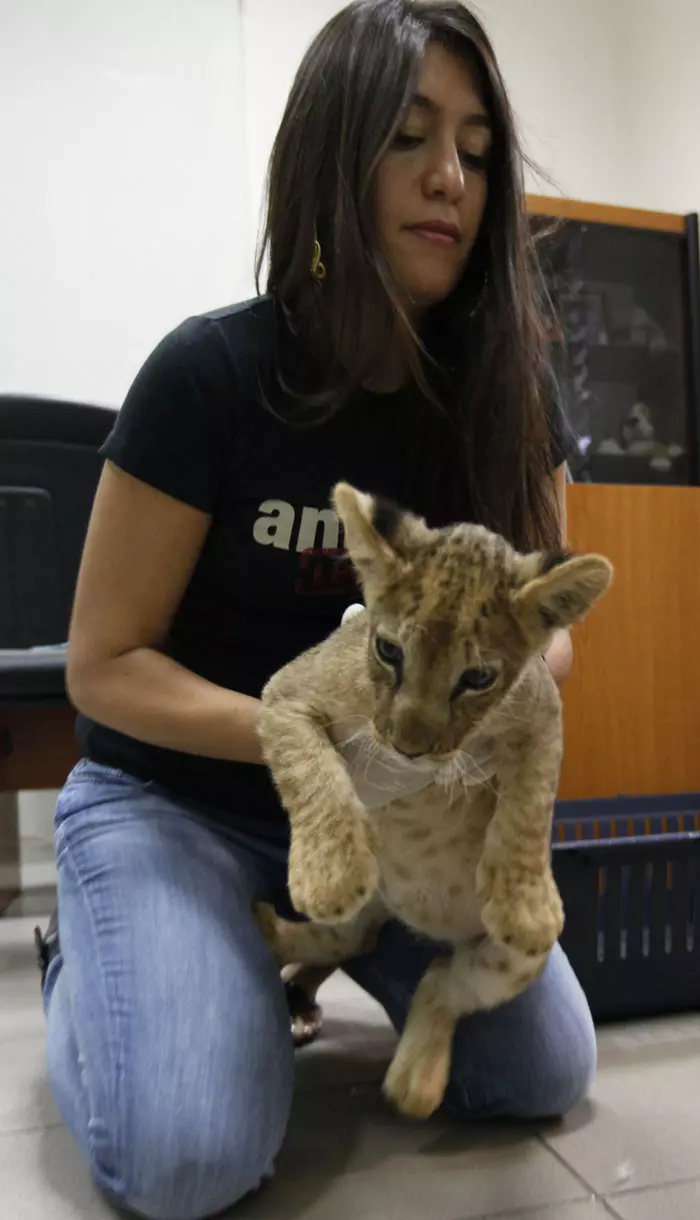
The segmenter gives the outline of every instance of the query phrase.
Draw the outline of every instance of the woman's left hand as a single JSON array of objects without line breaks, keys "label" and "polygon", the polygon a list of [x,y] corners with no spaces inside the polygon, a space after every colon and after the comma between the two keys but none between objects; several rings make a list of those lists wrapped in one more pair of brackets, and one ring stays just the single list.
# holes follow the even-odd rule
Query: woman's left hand
[{"label": "woman's left hand", "polygon": [[[556,632],[544,657],[545,661],[556,684],[559,688],[569,675],[573,664],[573,649],[569,629],[561,629]],[[554,493],[557,514],[560,523],[561,547],[563,551],[567,551],[567,529],[566,494],[568,478],[566,462],[562,462],[555,471],[551,489]]]},{"label": "woman's left hand", "polygon": [[573,664],[573,648],[569,631],[564,629],[556,632],[546,653],[543,658],[559,688],[569,675]]}]

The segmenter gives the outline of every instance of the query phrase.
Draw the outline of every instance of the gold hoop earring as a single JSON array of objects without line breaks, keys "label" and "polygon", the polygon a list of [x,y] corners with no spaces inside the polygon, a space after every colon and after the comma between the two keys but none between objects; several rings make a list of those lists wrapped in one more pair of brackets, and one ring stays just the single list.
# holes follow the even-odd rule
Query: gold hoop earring
[{"label": "gold hoop earring", "polygon": [[311,275],[320,283],[326,276],[326,269],[325,265],[322,261],[322,252],[320,243],[316,231],[314,235],[313,251],[311,263]]}]

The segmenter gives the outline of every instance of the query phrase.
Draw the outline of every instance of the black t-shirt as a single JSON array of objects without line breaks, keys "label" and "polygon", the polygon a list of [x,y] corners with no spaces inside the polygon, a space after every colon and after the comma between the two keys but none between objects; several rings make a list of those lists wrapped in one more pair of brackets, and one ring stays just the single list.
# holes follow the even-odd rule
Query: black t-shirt
[{"label": "black t-shirt", "polygon": [[[189,319],[164,339],[145,363],[128,394],[101,454],[132,476],[212,516],[211,529],[162,651],[194,672],[225,687],[258,697],[269,676],[299,653],[324,639],[339,623],[346,607],[360,598],[350,566],[343,561],[343,531],[329,504],[331,487],[341,479],[397,501],[424,515],[432,525],[445,525],[437,486],[421,476],[406,412],[416,410],[404,392],[382,395],[365,392],[329,421],[306,428],[286,420],[274,371],[284,324],[269,297]],[[86,756],[161,785],[182,796],[209,805],[213,814],[279,820],[283,815],[266,768],[204,758],[148,745],[79,715],[77,737]],[[553,458],[555,466],[565,457],[558,412],[552,412]]]}]

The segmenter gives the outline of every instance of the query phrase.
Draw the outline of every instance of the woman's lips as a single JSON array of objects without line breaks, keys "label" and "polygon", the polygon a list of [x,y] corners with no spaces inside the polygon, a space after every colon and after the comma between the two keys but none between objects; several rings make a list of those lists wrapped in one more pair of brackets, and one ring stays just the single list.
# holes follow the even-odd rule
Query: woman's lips
[{"label": "woman's lips", "polygon": [[446,229],[442,229],[426,225],[418,225],[410,227],[409,231],[418,237],[434,245],[444,248],[450,248],[455,246],[458,242],[458,236],[453,232]]}]

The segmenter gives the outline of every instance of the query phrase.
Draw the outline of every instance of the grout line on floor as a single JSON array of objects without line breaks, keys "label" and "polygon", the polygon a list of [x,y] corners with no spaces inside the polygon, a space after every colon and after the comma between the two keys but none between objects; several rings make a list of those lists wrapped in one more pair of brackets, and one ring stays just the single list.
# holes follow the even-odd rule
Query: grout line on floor
[{"label": "grout line on floor", "polygon": [[620,1220],[619,1212],[615,1208],[615,1198],[621,1199],[636,1195],[652,1193],[656,1191],[660,1192],[678,1186],[689,1185],[700,1181],[700,1175],[694,1174],[687,1177],[677,1178],[662,1182],[650,1183],[646,1185],[637,1187],[624,1189],[605,1196],[598,1194],[578,1171],[572,1167],[558,1151],[548,1145],[542,1133],[537,1130],[536,1137],[564,1168],[568,1170],[590,1194],[615,1220]]},{"label": "grout line on floor", "polygon": [[653,1192],[667,1190],[679,1186],[691,1185],[695,1183],[700,1183],[700,1177],[697,1173],[686,1177],[676,1178],[661,1182],[650,1183],[646,1185],[618,1190],[606,1196],[609,1203],[614,1205],[615,1199],[621,1199],[642,1194],[649,1194]]},{"label": "grout line on floor", "polygon": [[620,1213],[613,1208],[611,1200],[608,1198],[599,1198],[599,1201],[605,1213],[606,1213],[614,1220],[621,1220]]},{"label": "grout line on floor", "polygon": [[559,1163],[564,1168],[580,1183],[593,1198],[600,1199],[592,1185],[555,1149],[549,1145],[541,1131],[535,1130],[535,1137],[540,1143]]},{"label": "grout line on floor", "polygon": [[[604,1200],[600,1198],[592,1192],[589,1199],[569,1200],[565,1202],[561,1201],[552,1203],[545,1203],[525,1209],[521,1208],[504,1212],[485,1214],[475,1217],[474,1220],[526,1220],[533,1217],[547,1216],[551,1214],[552,1220],[556,1220],[561,1211],[561,1207],[570,1207],[592,1202],[603,1204]],[[620,1220],[616,1215],[615,1220]]]},{"label": "grout line on floor", "polygon": [[65,1123],[59,1118],[54,1121],[34,1125],[15,1127],[5,1130],[0,1130],[0,1141],[7,1137],[13,1137],[19,1135],[35,1135],[45,1131],[51,1131],[63,1128]]}]

